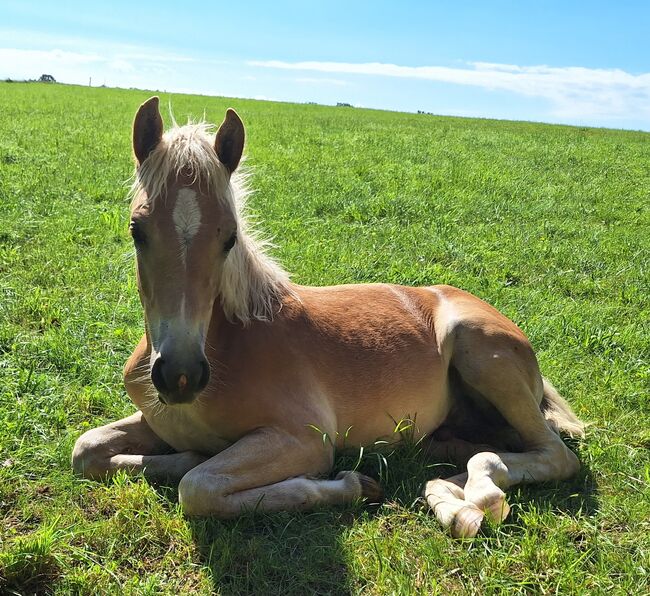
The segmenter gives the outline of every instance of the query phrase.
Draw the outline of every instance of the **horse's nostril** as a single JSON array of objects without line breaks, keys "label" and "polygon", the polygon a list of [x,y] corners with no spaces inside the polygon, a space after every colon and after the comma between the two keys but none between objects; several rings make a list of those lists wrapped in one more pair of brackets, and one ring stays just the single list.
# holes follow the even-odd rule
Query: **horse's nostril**
[{"label": "horse's nostril", "polygon": [[162,358],[158,357],[155,361],[152,367],[151,372],[151,378],[155,388],[160,392],[166,392],[167,388],[164,377],[163,370],[164,361]]},{"label": "horse's nostril", "polygon": [[187,386],[188,382],[187,376],[185,374],[181,374],[178,379],[178,388],[180,392],[183,392]]},{"label": "horse's nostril", "polygon": [[201,371],[201,375],[197,387],[197,391],[203,390],[207,385],[209,381],[210,375],[210,368],[208,363],[206,359],[200,360]]}]

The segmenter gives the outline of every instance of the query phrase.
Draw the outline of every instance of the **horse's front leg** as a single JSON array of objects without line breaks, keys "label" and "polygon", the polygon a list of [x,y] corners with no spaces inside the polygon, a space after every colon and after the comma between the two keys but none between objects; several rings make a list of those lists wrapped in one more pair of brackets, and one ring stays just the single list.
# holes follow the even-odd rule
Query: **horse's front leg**
[{"label": "horse's front leg", "polygon": [[377,482],[356,472],[342,472],[333,480],[316,479],[331,470],[334,449],[309,435],[301,437],[275,428],[261,428],[243,437],[230,447],[188,472],[179,483],[179,500],[185,512],[190,515],[213,515],[223,518],[234,517],[247,510],[270,511],[309,509],[321,504],[333,504],[350,502],[360,498],[380,499],[382,492]]},{"label": "horse's front leg", "polygon": [[130,416],[110,424],[87,431],[77,440],[72,453],[72,465],[75,472],[86,478],[96,480],[108,478],[120,469],[133,474],[142,473],[151,481],[177,483],[190,470],[206,460],[207,456],[192,451],[176,452],[153,432],[140,411]]}]

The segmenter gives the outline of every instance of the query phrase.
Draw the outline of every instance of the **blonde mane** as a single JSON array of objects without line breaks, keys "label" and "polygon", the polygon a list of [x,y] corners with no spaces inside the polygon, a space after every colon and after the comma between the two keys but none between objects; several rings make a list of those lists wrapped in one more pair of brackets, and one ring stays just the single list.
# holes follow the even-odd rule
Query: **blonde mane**
[{"label": "blonde mane", "polygon": [[230,177],[218,158],[214,146],[214,127],[202,122],[173,127],[164,134],[160,143],[136,170],[129,194],[133,203],[144,192],[153,211],[157,201],[166,196],[167,183],[182,174],[190,176],[193,184],[198,183],[200,189],[226,204],[235,215],[237,222],[237,241],[225,261],[219,291],[221,303],[227,318],[231,321],[239,320],[245,326],[253,320],[269,321],[281,307],[283,295],[291,294],[289,275],[268,253],[270,242],[260,236],[247,217],[246,201],[251,192],[248,182],[249,171],[241,166]]}]

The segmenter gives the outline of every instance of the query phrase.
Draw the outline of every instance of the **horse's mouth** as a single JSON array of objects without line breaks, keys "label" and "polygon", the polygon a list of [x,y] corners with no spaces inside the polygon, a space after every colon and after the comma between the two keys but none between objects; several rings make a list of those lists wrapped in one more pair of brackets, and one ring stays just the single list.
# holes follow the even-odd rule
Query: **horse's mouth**
[{"label": "horse's mouth", "polygon": [[164,406],[173,406],[178,405],[189,404],[193,402],[196,398],[198,394],[196,393],[188,393],[186,392],[182,394],[178,393],[174,394],[165,394],[158,392],[157,396],[160,404]]}]

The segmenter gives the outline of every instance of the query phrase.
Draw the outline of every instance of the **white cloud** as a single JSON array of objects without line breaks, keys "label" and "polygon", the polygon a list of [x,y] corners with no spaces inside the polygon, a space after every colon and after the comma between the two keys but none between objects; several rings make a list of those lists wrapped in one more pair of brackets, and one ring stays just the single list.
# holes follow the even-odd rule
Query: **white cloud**
[{"label": "white cloud", "polygon": [[551,101],[554,116],[569,118],[590,116],[595,117],[626,118],[633,114],[637,116],[650,117],[650,73],[634,75],[619,69],[592,69],[580,67],[523,66],[477,62],[471,63],[465,68],[456,68],[441,66],[405,66],[381,63],[318,62],[314,61],[293,62],[271,61],[248,61],[249,66],[289,70],[416,79],[478,87],[490,90],[506,91],[529,97],[542,98]]},{"label": "white cloud", "polygon": [[93,48],[85,46],[81,40],[75,40],[79,45],[67,43],[71,40],[61,39],[61,45],[50,49],[0,48],[0,78],[36,78],[44,73],[51,74],[61,82],[86,84],[91,76],[97,85],[103,81],[113,85],[130,86],[137,85],[141,82],[157,87],[156,83],[178,67],[197,62],[193,58],[170,53],[160,52],[153,48],[141,48],[134,46],[118,44],[95,44]]},{"label": "white cloud", "polygon": [[343,80],[330,78],[304,77],[294,79],[297,82],[307,84],[323,85],[334,86],[347,86],[349,83]]},{"label": "white cloud", "polygon": [[42,49],[48,47],[50,52],[54,48],[62,48],[72,53],[117,57],[136,62],[193,62],[195,58],[167,51],[162,47],[147,47],[138,45],[100,40],[87,37],[79,37],[56,35],[39,31],[4,29],[0,28],[0,39],[6,48],[19,52],[28,52],[33,50],[24,48],[26,46]]},{"label": "white cloud", "polygon": [[42,50],[30,50],[10,48],[0,48],[0,62],[9,65],[20,63],[38,63],[51,65],[55,64],[64,65],[77,65],[104,61],[100,55],[93,54],[73,52],[56,49],[46,51]]},{"label": "white cloud", "polygon": [[96,53],[85,53],[69,51],[59,49],[45,50],[33,50],[9,48],[0,48],[0,78],[13,78],[18,79],[29,78],[34,79],[43,74],[53,75],[57,80],[64,80],[68,82],[84,84],[88,81],[88,76],[105,65],[106,60]]}]

